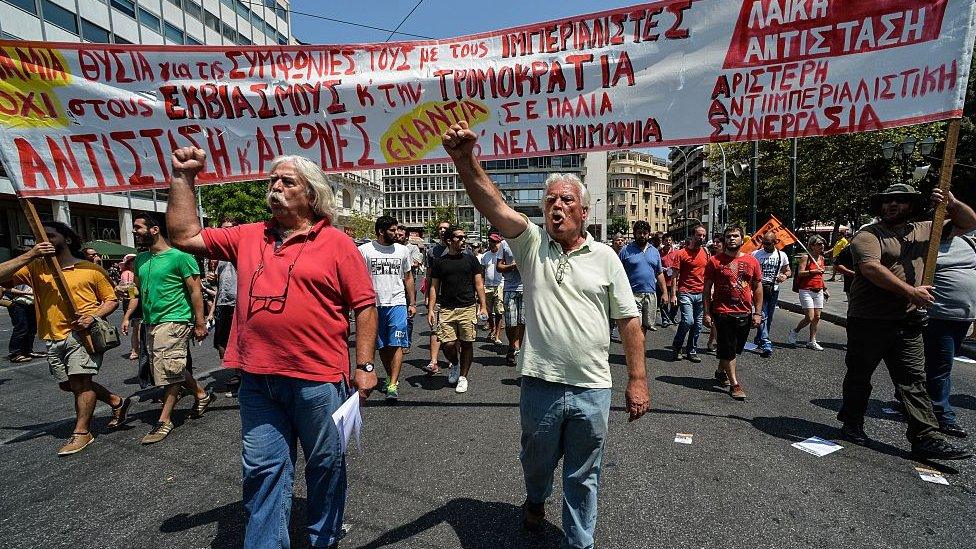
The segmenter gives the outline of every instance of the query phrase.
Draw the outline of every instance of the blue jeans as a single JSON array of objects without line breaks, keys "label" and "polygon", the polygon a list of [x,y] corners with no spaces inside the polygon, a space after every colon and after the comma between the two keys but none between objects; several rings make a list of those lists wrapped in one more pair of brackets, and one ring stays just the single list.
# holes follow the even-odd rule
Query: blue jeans
[{"label": "blue jeans", "polygon": [[686,346],[686,353],[691,354],[697,353],[697,342],[702,329],[703,311],[703,297],[701,293],[688,293],[680,292],[678,300],[681,316],[673,342],[673,347],[678,350],[685,342],[685,336],[689,335]]},{"label": "blue jeans", "polygon": [[611,390],[578,387],[551,382],[524,375],[521,383],[520,418],[522,432],[520,460],[523,468],[528,502],[535,504],[543,504],[553,490],[553,475],[559,460],[563,459],[563,487],[564,495],[562,517],[565,536],[562,547],[566,549],[592,549],[597,516],[598,488],[601,471],[601,463],[610,410]]},{"label": "blue jeans", "polygon": [[932,401],[934,413],[940,424],[956,424],[956,415],[949,402],[951,387],[951,370],[955,355],[959,351],[972,323],[968,321],[958,321],[934,319],[930,319],[923,333],[925,356],[926,384],[928,394]]},{"label": "blue jeans", "polygon": [[779,291],[775,290],[768,293],[764,291],[763,298],[762,318],[755,337],[754,342],[762,351],[772,351],[773,347],[772,342],[769,337],[774,314],[778,300]]},{"label": "blue jeans", "polygon": [[28,356],[33,352],[34,341],[36,334],[36,319],[34,306],[15,303],[8,308],[8,312],[11,319],[12,327],[11,335],[8,345],[8,356],[12,358],[17,355]]},{"label": "blue jeans", "polygon": [[339,434],[331,415],[343,403],[345,392],[342,383],[325,383],[273,375],[260,375],[243,372],[239,394],[239,403],[242,426],[243,500],[248,516],[244,545],[247,549],[291,547],[288,528],[293,492],[294,466],[297,456],[297,442],[300,440],[306,463],[305,472],[307,488],[307,529],[312,547],[327,547],[336,541],[340,532],[346,497],[346,465],[340,446]]}]

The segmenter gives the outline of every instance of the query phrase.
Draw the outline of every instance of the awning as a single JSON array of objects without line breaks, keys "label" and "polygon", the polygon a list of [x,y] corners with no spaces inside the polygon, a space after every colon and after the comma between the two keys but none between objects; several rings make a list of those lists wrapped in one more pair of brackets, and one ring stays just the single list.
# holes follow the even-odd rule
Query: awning
[{"label": "awning", "polygon": [[94,240],[83,244],[83,248],[94,248],[102,257],[113,259],[121,259],[128,254],[137,254],[137,249],[109,241],[101,240]]}]

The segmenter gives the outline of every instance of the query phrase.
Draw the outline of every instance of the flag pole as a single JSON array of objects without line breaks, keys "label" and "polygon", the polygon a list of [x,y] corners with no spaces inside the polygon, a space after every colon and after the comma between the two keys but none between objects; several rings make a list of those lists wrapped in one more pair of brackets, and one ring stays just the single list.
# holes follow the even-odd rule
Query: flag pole
[{"label": "flag pole", "polygon": [[[946,214],[947,206],[945,202],[941,202],[936,207],[932,224],[928,248],[923,273],[922,285],[933,285],[935,270]],[[950,121],[947,131],[947,135],[945,144],[938,188],[945,194],[950,190],[951,180],[955,159],[960,127],[960,118],[955,118]]]}]

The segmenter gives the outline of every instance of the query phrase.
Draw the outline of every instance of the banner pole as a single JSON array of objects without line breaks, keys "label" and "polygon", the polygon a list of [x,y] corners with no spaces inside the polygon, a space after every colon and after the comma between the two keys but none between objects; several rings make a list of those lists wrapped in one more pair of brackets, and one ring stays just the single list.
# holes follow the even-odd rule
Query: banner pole
[{"label": "banner pole", "polygon": [[[936,207],[932,224],[928,249],[924,266],[922,285],[933,285],[935,270],[946,214],[946,205],[943,201]],[[951,186],[951,179],[955,160],[960,128],[960,118],[955,118],[950,121],[947,131],[947,135],[945,144],[938,188],[944,193],[948,192]]]},{"label": "banner pole", "polygon": [[[70,294],[67,283],[61,268],[59,260],[56,256],[45,256],[43,259],[48,270],[51,273],[60,296],[67,308],[71,320],[77,320],[80,316]],[[36,242],[48,242],[44,228],[33,203],[28,198],[19,198],[28,222],[34,234]],[[90,334],[86,331],[77,332],[81,335],[82,343],[90,354],[94,354],[94,349]]]}]

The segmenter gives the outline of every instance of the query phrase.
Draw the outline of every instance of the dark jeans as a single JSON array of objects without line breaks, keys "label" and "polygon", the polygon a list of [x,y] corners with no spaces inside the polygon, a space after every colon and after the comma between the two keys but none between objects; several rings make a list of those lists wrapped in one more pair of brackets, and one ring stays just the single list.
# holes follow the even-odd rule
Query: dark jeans
[{"label": "dark jeans", "polygon": [[34,340],[36,335],[36,319],[34,305],[25,305],[14,303],[8,309],[12,324],[12,331],[8,346],[8,353],[11,358],[18,355],[29,356],[33,349]]},{"label": "dark jeans", "polygon": [[951,387],[951,370],[956,353],[959,351],[972,323],[968,321],[959,321],[931,319],[924,332],[924,341],[926,366],[927,390],[932,402],[934,412],[939,424],[956,424],[956,415],[949,402]]},{"label": "dark jeans", "polygon": [[922,325],[904,320],[887,320],[848,318],[847,330],[848,350],[846,356],[847,371],[843,383],[843,403],[837,418],[846,423],[862,424],[872,389],[871,378],[880,361],[884,360],[897,393],[901,394],[908,426],[907,439],[913,443],[923,438],[935,436],[938,425],[926,388],[924,347],[922,337]]}]

